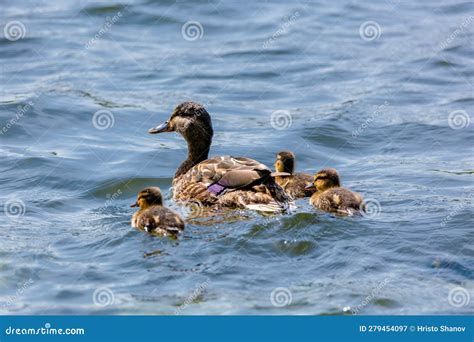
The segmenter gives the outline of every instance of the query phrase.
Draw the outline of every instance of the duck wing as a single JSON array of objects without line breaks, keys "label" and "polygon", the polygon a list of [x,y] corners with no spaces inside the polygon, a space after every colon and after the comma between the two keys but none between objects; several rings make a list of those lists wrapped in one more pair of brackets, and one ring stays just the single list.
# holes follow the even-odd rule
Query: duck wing
[{"label": "duck wing", "polygon": [[[283,202],[287,200],[286,195],[282,189],[276,184],[271,176],[271,170],[263,164],[250,158],[227,156],[221,156],[205,160],[192,168],[186,173],[173,181],[175,199],[180,200],[197,200],[205,204],[213,204],[219,202],[226,206],[241,206],[245,203],[253,202],[258,203],[267,203],[275,199]],[[220,198],[226,193],[240,191],[232,196],[226,196],[225,200]],[[257,197],[255,193],[261,193]]]}]

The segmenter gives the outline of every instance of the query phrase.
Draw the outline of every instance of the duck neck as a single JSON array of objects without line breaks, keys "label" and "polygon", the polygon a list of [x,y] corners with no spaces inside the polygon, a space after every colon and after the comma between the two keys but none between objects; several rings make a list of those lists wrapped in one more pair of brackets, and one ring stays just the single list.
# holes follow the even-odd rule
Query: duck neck
[{"label": "duck neck", "polygon": [[209,150],[210,150],[211,140],[205,141],[195,142],[187,141],[188,147],[188,155],[186,160],[181,163],[176,172],[174,178],[177,178],[188,172],[191,168],[208,158]]}]

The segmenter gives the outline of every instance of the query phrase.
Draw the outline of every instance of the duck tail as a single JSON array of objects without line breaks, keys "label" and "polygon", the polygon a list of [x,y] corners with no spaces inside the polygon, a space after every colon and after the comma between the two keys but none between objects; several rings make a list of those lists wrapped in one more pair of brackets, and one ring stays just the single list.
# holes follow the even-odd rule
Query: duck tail
[{"label": "duck tail", "polygon": [[276,183],[273,177],[268,177],[267,181],[265,185],[266,185],[270,193],[275,200],[275,201],[283,211],[289,209],[290,205],[291,198],[289,197],[281,186]]},{"label": "duck tail", "polygon": [[270,202],[272,203],[265,204],[259,203],[261,204],[247,204],[246,203],[245,208],[263,213],[274,214],[281,213],[283,210],[279,204],[275,202]]}]

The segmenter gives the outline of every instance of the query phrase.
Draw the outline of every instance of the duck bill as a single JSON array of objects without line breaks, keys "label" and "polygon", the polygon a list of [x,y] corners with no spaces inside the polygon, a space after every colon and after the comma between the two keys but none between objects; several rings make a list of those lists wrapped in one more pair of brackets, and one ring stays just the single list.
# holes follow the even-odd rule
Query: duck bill
[{"label": "duck bill", "polygon": [[315,191],[317,190],[314,184],[311,184],[307,186],[306,185],[305,190],[310,191]]},{"label": "duck bill", "polygon": [[129,206],[133,208],[134,207],[138,207],[138,203],[136,202],[132,204]]},{"label": "duck bill", "polygon": [[168,122],[164,122],[155,127],[149,129],[148,132],[150,134],[156,134],[166,132],[171,132],[170,127]]}]

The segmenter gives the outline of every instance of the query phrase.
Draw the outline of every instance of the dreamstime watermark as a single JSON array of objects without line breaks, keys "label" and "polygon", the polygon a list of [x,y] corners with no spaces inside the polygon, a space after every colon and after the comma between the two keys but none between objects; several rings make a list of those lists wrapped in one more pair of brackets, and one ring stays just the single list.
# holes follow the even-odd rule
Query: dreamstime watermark
[{"label": "dreamstime watermark", "polygon": [[292,295],[291,291],[287,288],[283,287],[277,287],[271,292],[270,296],[270,300],[273,306],[278,307],[282,307],[290,305],[292,302]]},{"label": "dreamstime watermark", "polygon": [[105,22],[102,26],[100,30],[95,34],[93,38],[88,41],[85,45],[85,49],[89,49],[90,48],[108,32],[109,32],[113,25],[117,23],[122,17],[123,15],[121,11],[118,11],[112,18],[108,17],[107,17]]},{"label": "dreamstime watermark", "polygon": [[201,296],[209,284],[209,280],[207,280],[197,286],[194,290],[186,299],[174,312],[175,315],[179,315],[182,311],[183,310],[193,302],[200,296]]},{"label": "dreamstime watermark", "polygon": [[361,215],[367,218],[373,218],[377,216],[381,213],[382,209],[380,202],[374,199],[367,199],[363,201],[363,210],[361,210]]},{"label": "dreamstime watermark", "polygon": [[416,199],[409,203],[409,206],[414,207],[419,207],[423,205],[424,204],[423,201],[422,201],[418,199]]},{"label": "dreamstime watermark", "polygon": [[379,292],[386,286],[389,280],[388,278],[384,278],[376,287],[372,289],[371,293],[362,301],[362,303],[351,309],[351,313],[354,315],[371,303]]},{"label": "dreamstime watermark", "polygon": [[277,130],[283,130],[288,128],[291,127],[292,123],[292,116],[290,112],[286,110],[276,110],[271,114],[270,121],[272,127]]},{"label": "dreamstime watermark", "polygon": [[114,115],[111,111],[102,109],[94,113],[92,120],[93,125],[96,129],[101,130],[105,130],[114,126],[115,120]]},{"label": "dreamstime watermark", "polygon": [[201,23],[197,21],[187,21],[187,22],[183,24],[181,30],[182,36],[185,40],[190,41],[195,41],[199,39],[203,38],[204,33],[204,29]]},{"label": "dreamstime watermark", "polygon": [[108,207],[122,195],[122,193],[121,189],[118,189],[117,191],[112,194],[106,194],[106,196],[107,200],[105,201],[103,206],[100,208],[96,214],[99,215],[103,214]]},{"label": "dreamstime watermark", "polygon": [[448,297],[448,301],[450,305],[454,307],[459,308],[466,306],[470,303],[470,295],[468,290],[463,287],[459,286],[452,288],[449,292]]},{"label": "dreamstime watermark", "polygon": [[102,216],[106,211],[122,194],[121,188],[117,190],[117,191],[112,194],[106,194],[106,198],[107,198],[103,205],[95,212],[94,212],[93,216],[85,221],[91,225],[93,225],[93,221],[96,219],[100,219]]},{"label": "dreamstime watermark", "polygon": [[352,131],[352,138],[356,138],[366,129],[370,126],[373,122],[388,106],[389,105],[387,101],[386,101],[381,105],[377,106],[375,110],[372,113],[357,129]]},{"label": "dreamstime watermark", "polygon": [[4,35],[7,40],[12,41],[16,41],[25,37],[26,33],[26,29],[24,25],[21,21],[13,20],[15,21],[10,21],[5,25],[4,30]]},{"label": "dreamstime watermark", "polygon": [[266,41],[262,44],[262,49],[268,49],[278,38],[287,33],[289,27],[293,25],[300,15],[300,14],[297,10],[292,16],[285,18],[284,22],[272,36]]},{"label": "dreamstime watermark", "polygon": [[451,34],[451,35],[442,42],[441,42],[439,47],[443,50],[444,49],[448,47],[456,38],[459,34],[463,33],[467,27],[468,26],[474,21],[474,15],[469,15],[471,16],[466,17],[462,22]]},{"label": "dreamstime watermark", "polygon": [[115,299],[113,291],[106,287],[99,287],[93,292],[92,299],[94,304],[101,307],[105,307],[113,304]]},{"label": "dreamstime watermark", "polygon": [[5,329],[5,334],[8,335],[85,335],[85,329],[81,328],[53,328],[50,323],[44,323],[44,327],[36,328],[17,328],[10,326]]},{"label": "dreamstime watermark", "polygon": [[4,213],[10,220],[14,221],[20,218],[25,214],[26,210],[26,206],[24,202],[20,199],[18,198],[10,198],[5,202],[4,207]]},{"label": "dreamstime watermark", "polygon": [[361,38],[365,41],[372,41],[376,40],[381,36],[382,30],[379,24],[375,21],[367,21],[363,23],[362,23],[359,28],[359,34]]},{"label": "dreamstime watermark", "polygon": [[34,282],[31,278],[30,278],[19,286],[16,291],[14,295],[7,298],[7,300],[3,305],[1,309],[6,310],[11,306],[18,301],[21,296]]},{"label": "dreamstime watermark", "polygon": [[0,131],[0,135],[6,134],[10,128],[17,124],[20,119],[34,106],[34,102],[29,100],[26,104],[17,106],[17,110],[14,117],[9,120],[1,129]]},{"label": "dreamstime watermark", "polygon": [[445,217],[443,219],[440,224],[441,227],[445,227],[449,221],[450,221],[463,210],[467,207],[468,207],[468,201],[470,200],[474,197],[474,193],[471,192],[467,197],[467,201],[459,204],[455,206],[453,210],[451,210],[449,214]]},{"label": "dreamstime watermark", "polygon": [[468,127],[470,124],[470,117],[468,113],[464,110],[456,110],[452,112],[451,112],[448,117],[448,123],[451,129],[458,130]]}]

